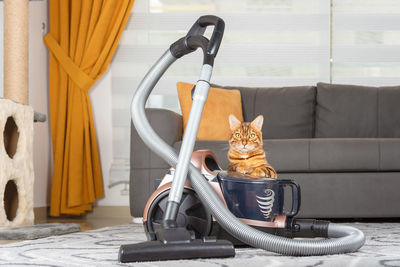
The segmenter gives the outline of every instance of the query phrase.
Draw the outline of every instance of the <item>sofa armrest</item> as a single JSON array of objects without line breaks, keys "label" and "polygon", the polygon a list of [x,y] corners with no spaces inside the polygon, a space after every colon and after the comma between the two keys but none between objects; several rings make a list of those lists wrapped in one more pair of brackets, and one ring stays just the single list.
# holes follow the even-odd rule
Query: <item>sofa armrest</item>
[{"label": "sofa armrest", "polygon": [[[141,139],[132,123],[131,124],[130,166],[130,200],[131,216],[142,216],[143,209],[146,202],[151,193],[154,191],[157,184],[157,180],[161,179],[163,175],[170,166],[162,159],[148,148]],[[150,108],[146,110],[146,115],[151,125],[157,134],[168,144],[172,146],[176,142],[182,139],[183,126],[182,125],[182,116],[170,110]]]},{"label": "sofa armrest", "polygon": [[[147,108],[146,111],[146,115],[151,125],[157,134],[168,144],[172,146],[174,143],[182,139],[182,116],[172,111],[164,109]],[[151,151],[147,147],[141,139],[132,123],[131,124],[131,139],[130,160],[131,168],[158,168],[169,167],[164,161]]]}]

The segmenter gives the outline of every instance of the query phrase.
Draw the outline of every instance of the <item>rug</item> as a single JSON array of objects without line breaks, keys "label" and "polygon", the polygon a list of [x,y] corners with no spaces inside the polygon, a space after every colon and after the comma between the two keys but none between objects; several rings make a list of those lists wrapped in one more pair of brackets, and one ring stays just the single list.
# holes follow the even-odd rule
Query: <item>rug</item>
[{"label": "rug", "polygon": [[6,228],[0,229],[0,240],[29,240],[42,238],[50,236],[59,235],[77,232],[81,231],[80,225],[73,223],[47,223],[45,224],[37,224],[32,226],[28,226],[11,228]]},{"label": "rug", "polygon": [[137,263],[122,264],[118,262],[118,251],[120,245],[143,241],[146,240],[141,224],[130,224],[103,228],[95,230],[45,238],[36,240],[19,242],[0,246],[0,266],[120,266],[189,266],[193,267],[200,266],[249,266],[253,267],[260,266],[367,266],[400,266],[400,223],[357,223],[345,224],[361,229],[366,235],[366,244],[357,252],[348,254],[305,257],[296,257],[284,256],[258,249],[250,248],[243,248],[237,249],[235,258],[215,259],[206,259]]}]

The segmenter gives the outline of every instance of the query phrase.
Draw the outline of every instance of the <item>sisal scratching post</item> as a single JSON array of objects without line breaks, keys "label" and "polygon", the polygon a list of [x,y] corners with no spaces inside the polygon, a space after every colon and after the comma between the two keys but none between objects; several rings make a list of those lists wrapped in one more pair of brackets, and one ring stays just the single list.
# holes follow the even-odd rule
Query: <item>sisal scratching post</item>
[{"label": "sisal scratching post", "polygon": [[18,103],[28,104],[29,100],[28,85],[28,34],[29,0],[4,0],[4,98],[10,99]]},{"label": "sisal scratching post", "polygon": [[13,227],[29,225],[33,225],[34,220],[33,207],[33,184],[34,180],[33,163],[33,127],[34,113],[32,108],[28,104],[29,95],[28,92],[28,16],[28,0],[4,0],[4,97],[8,99],[0,99],[0,147],[0,227]]}]

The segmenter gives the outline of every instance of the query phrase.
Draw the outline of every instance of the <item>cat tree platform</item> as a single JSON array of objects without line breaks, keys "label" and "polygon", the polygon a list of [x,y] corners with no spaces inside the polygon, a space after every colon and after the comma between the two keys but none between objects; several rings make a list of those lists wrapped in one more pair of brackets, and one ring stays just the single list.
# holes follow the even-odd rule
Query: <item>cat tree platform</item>
[{"label": "cat tree platform", "polygon": [[0,129],[3,134],[0,135],[0,227],[15,227],[20,226],[33,225],[34,220],[33,205],[33,185],[34,181],[33,158],[33,132],[34,112],[32,107],[6,99],[0,99]]}]

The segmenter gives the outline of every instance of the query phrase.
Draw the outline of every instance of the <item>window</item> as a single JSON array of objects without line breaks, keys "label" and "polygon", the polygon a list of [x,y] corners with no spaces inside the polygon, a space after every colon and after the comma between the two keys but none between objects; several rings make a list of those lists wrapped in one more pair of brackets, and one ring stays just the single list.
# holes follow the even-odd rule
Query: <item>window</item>
[{"label": "window", "polygon": [[344,83],[370,85],[376,85],[376,86],[400,84],[400,27],[398,23],[400,16],[400,1],[390,0],[333,0],[332,53],[333,57],[332,66],[332,83]]}]

